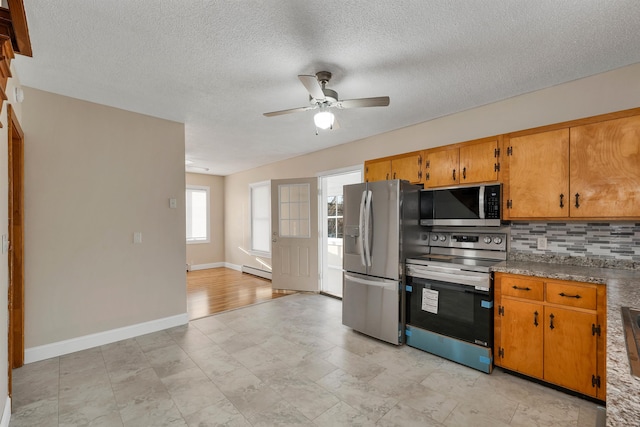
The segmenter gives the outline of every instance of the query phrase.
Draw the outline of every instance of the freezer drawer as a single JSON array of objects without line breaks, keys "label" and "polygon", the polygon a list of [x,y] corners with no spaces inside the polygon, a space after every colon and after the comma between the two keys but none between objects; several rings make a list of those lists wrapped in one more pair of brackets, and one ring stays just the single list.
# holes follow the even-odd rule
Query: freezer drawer
[{"label": "freezer drawer", "polygon": [[400,305],[400,290],[399,281],[377,278],[353,273],[345,272],[343,283],[342,323],[355,330],[378,339],[397,345],[401,344]]}]

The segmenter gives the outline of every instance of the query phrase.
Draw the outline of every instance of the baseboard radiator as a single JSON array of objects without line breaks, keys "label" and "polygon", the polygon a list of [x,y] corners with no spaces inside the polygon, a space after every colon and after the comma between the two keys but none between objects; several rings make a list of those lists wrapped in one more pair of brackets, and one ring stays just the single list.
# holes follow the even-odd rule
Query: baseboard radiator
[{"label": "baseboard radiator", "polygon": [[264,270],[249,266],[243,264],[241,270],[243,273],[247,273],[253,275],[270,280],[272,279],[272,275],[271,271]]}]

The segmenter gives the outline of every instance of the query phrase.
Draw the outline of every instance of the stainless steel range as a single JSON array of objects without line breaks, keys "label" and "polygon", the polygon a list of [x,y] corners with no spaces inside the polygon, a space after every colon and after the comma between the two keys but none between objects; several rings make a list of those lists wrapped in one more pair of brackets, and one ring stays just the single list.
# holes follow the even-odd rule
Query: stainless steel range
[{"label": "stainless steel range", "polygon": [[507,233],[503,231],[468,229],[442,229],[423,234],[423,240],[428,249],[428,254],[406,260],[406,344],[488,373],[493,370],[493,279],[490,269],[496,264],[507,259]]}]

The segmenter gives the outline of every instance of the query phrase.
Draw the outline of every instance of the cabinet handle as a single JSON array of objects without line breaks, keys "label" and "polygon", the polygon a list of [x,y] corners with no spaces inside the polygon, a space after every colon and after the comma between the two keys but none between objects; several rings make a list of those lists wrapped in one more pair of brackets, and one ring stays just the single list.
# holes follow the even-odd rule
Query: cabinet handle
[{"label": "cabinet handle", "polygon": [[396,179],[396,172],[394,172],[393,175],[393,179]]},{"label": "cabinet handle", "polygon": [[466,167],[464,167],[463,170],[463,179],[466,180]]},{"label": "cabinet handle", "polygon": [[579,197],[580,197],[579,193],[576,193],[575,196],[575,207],[578,208],[579,208],[580,204],[579,203]]},{"label": "cabinet handle", "polygon": [[528,287],[519,287],[515,285],[512,288],[516,290],[530,291],[531,289]]},{"label": "cabinet handle", "polygon": [[536,310],[534,313],[534,325],[537,327],[539,325],[538,320],[538,313]]},{"label": "cabinet handle", "polygon": [[418,172],[418,181],[421,181],[422,179],[422,177],[423,173],[421,169]]},{"label": "cabinet handle", "polygon": [[456,169],[453,169],[453,181],[457,180],[456,179]]},{"label": "cabinet handle", "polygon": [[554,323],[553,324],[554,318],[555,316],[552,314],[550,314],[550,329],[554,329],[555,328]]},{"label": "cabinet handle", "polygon": [[560,194],[560,208],[563,208],[564,206],[564,194]]},{"label": "cabinet handle", "polygon": [[430,175],[427,171],[425,179],[427,182],[430,178]]},{"label": "cabinet handle", "polygon": [[574,295],[568,295],[563,292],[558,294],[561,295],[559,296],[570,298],[574,298],[579,299],[582,297],[578,294]]}]

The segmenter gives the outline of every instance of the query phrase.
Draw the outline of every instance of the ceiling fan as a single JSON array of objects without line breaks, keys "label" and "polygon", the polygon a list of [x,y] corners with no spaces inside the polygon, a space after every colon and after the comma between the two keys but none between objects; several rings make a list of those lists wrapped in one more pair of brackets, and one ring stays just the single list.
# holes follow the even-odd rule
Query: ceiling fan
[{"label": "ceiling fan", "polygon": [[309,93],[309,106],[264,113],[264,116],[269,117],[316,109],[320,111],[314,115],[314,121],[317,127],[321,129],[329,129],[334,127],[335,117],[329,109],[334,108],[342,109],[367,107],[388,106],[390,101],[388,96],[380,97],[339,100],[337,92],[331,89],[325,88],[332,75],[329,71],[319,71],[315,76],[311,75],[298,75],[298,77]]}]

